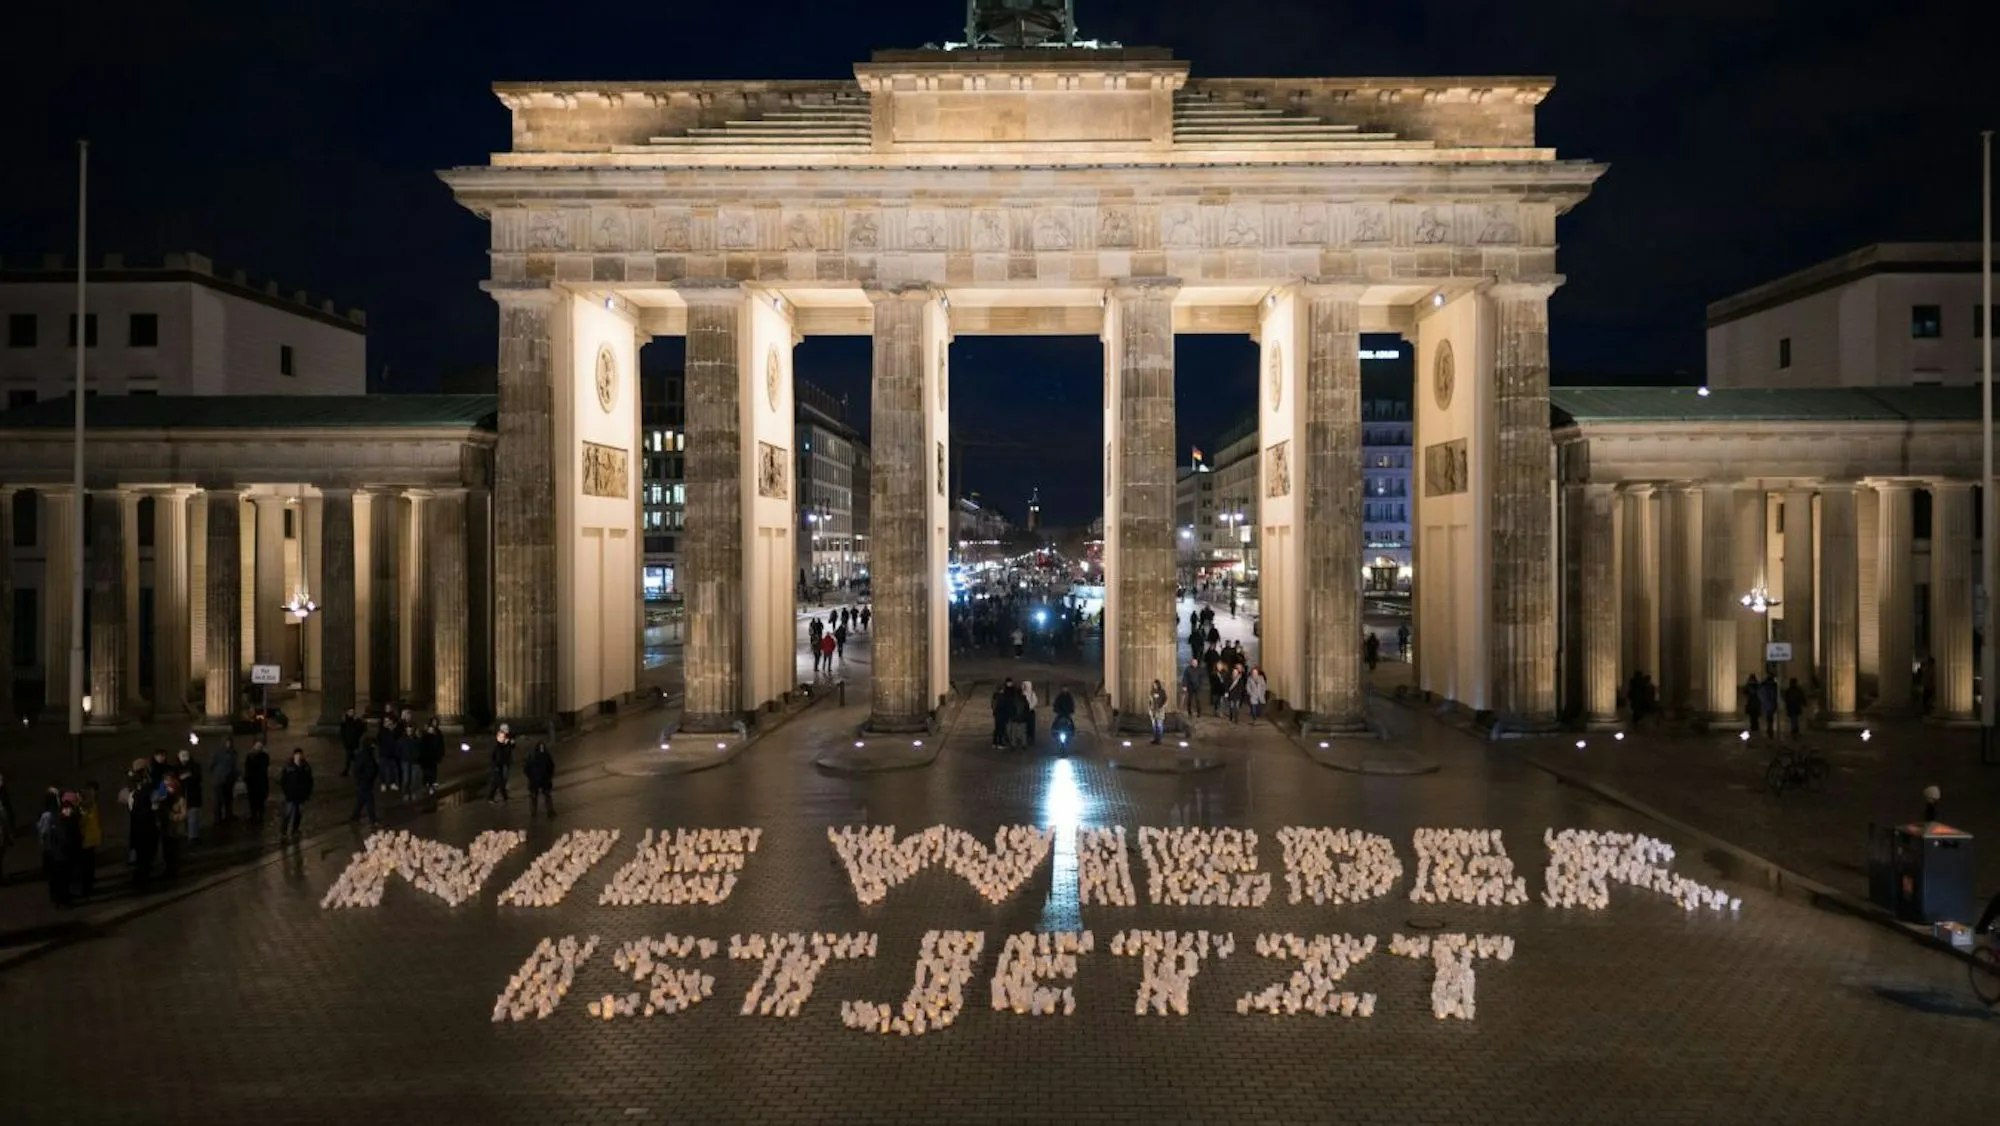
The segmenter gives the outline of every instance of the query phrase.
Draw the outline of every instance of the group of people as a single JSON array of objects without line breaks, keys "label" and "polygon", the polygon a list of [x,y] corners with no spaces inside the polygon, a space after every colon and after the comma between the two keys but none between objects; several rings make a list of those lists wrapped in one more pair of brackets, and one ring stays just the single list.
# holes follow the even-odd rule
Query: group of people
[{"label": "group of people", "polygon": [[[1036,717],[1040,702],[1030,681],[1024,679],[1017,684],[1010,676],[994,692],[990,702],[993,720],[992,745],[995,749],[1025,749],[1036,744]],[[1056,725],[1074,725],[1075,701],[1067,686],[1060,688],[1050,705]]]},{"label": "group of people", "polygon": [[832,676],[836,660],[844,664],[845,645],[853,630],[867,631],[872,617],[872,609],[864,605],[857,610],[843,607],[829,613],[825,622],[816,614],[808,623],[808,647],[812,657],[816,676]]},{"label": "group of people", "polygon": [[1775,674],[1768,673],[1761,681],[1754,673],[1749,675],[1739,693],[1749,730],[1776,737],[1777,733],[1778,712],[1781,705],[1787,721],[1789,737],[1799,738],[1801,720],[1807,701],[1807,695],[1797,678],[1791,678],[1784,688],[1780,690]]},{"label": "group of people", "polygon": [[1211,715],[1227,717],[1231,723],[1237,723],[1246,708],[1253,724],[1262,718],[1268,694],[1268,683],[1259,666],[1249,665],[1240,647],[1233,646],[1206,663],[1199,657],[1191,658],[1181,677],[1181,698],[1184,708],[1191,717],[1201,715],[1205,699]]}]

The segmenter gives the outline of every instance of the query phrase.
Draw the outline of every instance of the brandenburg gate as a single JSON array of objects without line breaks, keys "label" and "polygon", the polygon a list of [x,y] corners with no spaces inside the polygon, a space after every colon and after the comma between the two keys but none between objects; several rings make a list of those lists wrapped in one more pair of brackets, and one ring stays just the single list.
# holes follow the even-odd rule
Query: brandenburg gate
[{"label": "brandenburg gate", "polygon": [[871,567],[875,606],[872,726],[919,729],[947,695],[947,477],[952,340],[972,334],[1089,335],[1103,340],[1107,694],[1120,715],[1142,716],[1152,682],[1175,683],[1174,335],[1248,334],[1261,346],[1262,658],[1273,691],[1322,731],[1354,728],[1362,718],[1360,333],[1399,332],[1417,348],[1415,519],[1422,687],[1524,728],[1554,723],[1557,655],[1547,304],[1556,286],[1556,218],[1585,197],[1603,166],[1560,158],[1535,137],[1536,108],[1553,84],[1544,78],[1199,78],[1163,49],[1044,47],[879,52],[840,81],[506,83],[495,90],[512,114],[512,149],[442,178],[491,227],[491,294],[501,307],[495,506],[495,683],[499,716],[524,721],[595,709],[635,688],[640,602],[638,347],[654,336],[686,337],[685,730],[726,731],[795,686],[793,347],[808,334],[868,335],[873,339]]}]

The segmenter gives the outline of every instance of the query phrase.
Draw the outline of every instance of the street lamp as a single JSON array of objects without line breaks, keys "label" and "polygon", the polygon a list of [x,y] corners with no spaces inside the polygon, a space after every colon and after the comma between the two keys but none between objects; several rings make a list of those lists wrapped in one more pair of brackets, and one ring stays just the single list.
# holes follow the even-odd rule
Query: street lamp
[{"label": "street lamp", "polygon": [[1759,586],[1751,589],[1739,598],[1740,604],[1752,612],[1763,616],[1766,623],[1766,658],[1767,674],[1773,672],[1775,663],[1768,659],[1771,636],[1771,622],[1770,611],[1781,604],[1781,600],[1771,595],[1765,587]]},{"label": "street lamp", "polygon": [[296,686],[302,691],[305,689],[307,645],[309,634],[308,624],[309,616],[318,611],[319,607],[304,590],[294,592],[288,601],[281,605],[281,610],[299,619],[300,629],[300,676]]}]

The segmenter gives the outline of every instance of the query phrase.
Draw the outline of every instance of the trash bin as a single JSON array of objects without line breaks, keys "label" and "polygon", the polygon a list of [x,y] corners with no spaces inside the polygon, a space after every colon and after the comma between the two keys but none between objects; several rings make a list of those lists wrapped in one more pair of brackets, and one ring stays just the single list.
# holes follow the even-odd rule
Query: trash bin
[{"label": "trash bin", "polygon": [[1952,920],[1965,921],[1973,918],[1973,835],[1935,821],[1902,825],[1895,829],[1896,915],[1906,922],[1927,923]]},{"label": "trash bin", "polygon": [[1871,822],[1868,827],[1866,859],[1870,902],[1891,912],[1896,909],[1898,880],[1896,875],[1895,826]]}]

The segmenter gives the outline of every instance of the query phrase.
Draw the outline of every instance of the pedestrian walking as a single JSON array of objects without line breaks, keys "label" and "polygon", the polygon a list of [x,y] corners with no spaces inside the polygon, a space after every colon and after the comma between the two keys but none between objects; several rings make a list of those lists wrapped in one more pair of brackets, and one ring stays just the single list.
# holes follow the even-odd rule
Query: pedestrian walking
[{"label": "pedestrian walking", "polygon": [[1739,695],[1748,730],[1753,733],[1758,732],[1762,726],[1762,698],[1758,677],[1753,673],[1748,676],[1745,683],[1739,690]]},{"label": "pedestrian walking", "polygon": [[1246,696],[1250,712],[1250,722],[1253,726],[1262,717],[1268,694],[1268,682],[1260,666],[1253,666],[1246,682]]},{"label": "pedestrian walking", "polygon": [[93,892],[99,853],[103,840],[99,786],[93,781],[86,781],[77,804],[77,815],[80,832],[80,847],[76,863],[75,880],[78,896],[88,897]]},{"label": "pedestrian walking", "polygon": [[500,803],[509,799],[508,783],[514,756],[515,740],[509,724],[502,723],[496,735],[490,755],[490,774],[489,803]]},{"label": "pedestrian walking", "polygon": [[1229,682],[1225,689],[1224,698],[1230,724],[1238,722],[1240,713],[1248,699],[1247,679],[1243,667],[1232,663],[1229,667]]},{"label": "pedestrian walking", "polygon": [[1166,709],[1168,702],[1168,695],[1161,681],[1155,678],[1148,697],[1149,715],[1153,733],[1152,744],[1159,745],[1163,739]]},{"label": "pedestrian walking", "polygon": [[399,752],[403,768],[402,791],[406,799],[415,797],[419,792],[422,782],[421,754],[422,750],[422,735],[408,715],[400,725],[398,734]]},{"label": "pedestrian walking", "polygon": [[1801,717],[1806,704],[1806,694],[1796,677],[1790,679],[1782,694],[1782,699],[1786,715],[1790,737],[1795,740],[1799,738]]},{"label": "pedestrian walking", "polygon": [[1371,631],[1364,634],[1363,645],[1363,657],[1367,668],[1371,673],[1378,668],[1380,647],[1379,638]]},{"label": "pedestrian walking", "polygon": [[1020,659],[1024,654],[1024,646],[1025,636],[1022,630],[1017,625],[1011,632],[1011,641],[1014,659]]},{"label": "pedestrian walking", "polygon": [[179,764],[174,775],[178,779],[180,802],[185,811],[181,819],[184,823],[186,840],[190,846],[198,843],[202,824],[202,812],[204,804],[204,780],[199,765],[192,761],[190,750],[182,749],[178,754]]},{"label": "pedestrian walking", "polygon": [[1006,678],[1000,687],[996,688],[990,700],[990,706],[993,722],[991,744],[994,749],[1004,749],[1006,742],[1006,725],[1008,721],[1012,683],[1011,678]]},{"label": "pedestrian walking", "polygon": [[1767,672],[1759,686],[1760,709],[1765,721],[1765,735],[1776,738],[1780,701],[1780,691],[1775,674]]},{"label": "pedestrian walking", "polygon": [[865,632],[869,631],[872,615],[872,611],[870,607],[864,605],[861,609],[859,618],[862,631]]},{"label": "pedestrian walking", "polygon": [[1206,671],[1211,715],[1218,716],[1222,715],[1222,705],[1227,686],[1223,674],[1223,665],[1219,657],[1208,660]]},{"label": "pedestrian walking", "polygon": [[821,635],[820,644],[820,666],[827,677],[831,678],[833,670],[833,658],[836,645],[834,637],[829,633]]},{"label": "pedestrian walking", "polygon": [[[304,803],[311,797],[314,786],[313,773],[302,748],[295,748],[280,774],[279,785],[282,801],[279,839],[290,837],[295,840],[300,836]],[[371,823],[373,820],[373,787],[359,787],[359,791],[367,794]]]},{"label": "pedestrian walking", "polygon": [[438,720],[434,715],[427,724],[419,741],[418,755],[421,783],[427,796],[436,793],[439,770],[445,751],[445,738]]},{"label": "pedestrian walking", "polygon": [[355,802],[348,822],[357,822],[365,811],[371,826],[379,823],[376,806],[376,786],[380,773],[380,764],[377,754],[377,740],[369,739],[363,741],[356,755],[352,771],[355,788]]},{"label": "pedestrian walking", "polygon": [[1206,685],[1206,677],[1199,657],[1191,657],[1189,663],[1182,671],[1180,688],[1186,710],[1191,717],[1200,716],[1200,702],[1202,693]]},{"label": "pedestrian walking", "polygon": [[344,750],[344,757],[341,777],[350,776],[355,758],[366,732],[366,723],[353,708],[347,708],[341,721],[339,731]]},{"label": "pedestrian walking", "polygon": [[538,802],[546,807],[547,815],[552,820],[555,816],[552,790],[555,771],[555,762],[546,742],[539,742],[524,762],[524,776],[527,781],[531,820],[535,815]]},{"label": "pedestrian walking", "polygon": [[233,820],[234,792],[240,771],[233,740],[225,734],[216,749],[212,753],[207,774],[215,796],[215,822],[218,826]]},{"label": "pedestrian walking", "polygon": [[834,629],[835,652],[839,660],[844,664],[844,650],[846,641],[849,635],[845,614],[843,613],[842,622]]},{"label": "pedestrian walking", "polygon": [[248,818],[253,826],[261,827],[267,805],[270,780],[271,759],[264,740],[258,739],[244,760],[243,776]]}]

